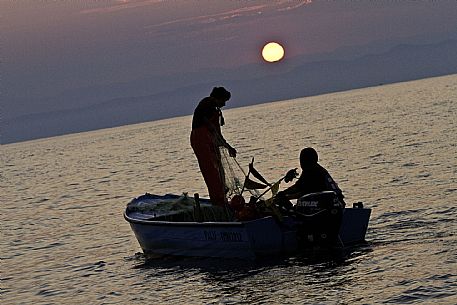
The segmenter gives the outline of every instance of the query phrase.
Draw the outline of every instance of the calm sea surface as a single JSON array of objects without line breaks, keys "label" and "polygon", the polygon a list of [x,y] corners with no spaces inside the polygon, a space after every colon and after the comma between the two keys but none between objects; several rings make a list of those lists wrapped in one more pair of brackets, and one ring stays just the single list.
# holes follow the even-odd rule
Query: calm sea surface
[{"label": "calm sea surface", "polygon": [[226,139],[238,149],[238,162],[247,167],[251,157],[255,156],[257,168],[271,181],[278,179],[290,168],[299,167],[298,157],[301,147],[314,146],[320,154],[320,163],[327,167],[345,193],[348,203],[359,201],[373,209],[367,237],[368,245],[333,253],[306,253],[302,255],[249,262],[207,259],[166,259],[146,260],[122,212],[129,200],[148,191],[156,194],[198,192],[204,197],[207,192],[189,144],[191,116],[124,127],[1,146],[1,240],[1,304],[377,304],[381,303],[396,304],[421,303],[428,304],[457,304],[457,75],[449,76],[241,108],[225,110],[226,125],[223,129]]}]

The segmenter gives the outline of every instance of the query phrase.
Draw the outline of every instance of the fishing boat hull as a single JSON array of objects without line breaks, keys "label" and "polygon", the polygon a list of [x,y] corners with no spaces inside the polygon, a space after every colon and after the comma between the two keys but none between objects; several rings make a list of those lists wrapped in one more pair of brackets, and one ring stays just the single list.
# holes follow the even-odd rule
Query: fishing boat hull
[{"label": "fishing boat hull", "polygon": [[[131,213],[127,209],[123,216],[129,223],[144,253],[149,256],[165,255],[182,256],[254,259],[258,257],[286,254],[299,251],[305,247],[316,245],[319,230],[311,232],[300,232],[303,220],[298,220],[294,217],[286,216],[279,222],[275,217],[269,216],[249,221],[221,222],[188,222],[160,221],[137,217],[138,213]],[[371,210],[364,208],[344,208],[342,215],[342,219],[335,242],[330,245],[339,247],[364,241],[368,225]]]}]

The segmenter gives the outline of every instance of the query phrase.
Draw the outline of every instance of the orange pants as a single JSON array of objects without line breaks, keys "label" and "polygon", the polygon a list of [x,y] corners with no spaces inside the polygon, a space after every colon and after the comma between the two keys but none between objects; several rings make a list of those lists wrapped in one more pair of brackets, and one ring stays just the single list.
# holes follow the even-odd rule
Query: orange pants
[{"label": "orange pants", "polygon": [[200,169],[207,187],[211,202],[215,205],[224,206],[227,202],[225,195],[225,182],[224,173],[221,161],[221,157],[219,149],[216,145],[212,135],[206,127],[201,127],[192,130],[190,138],[191,146],[197,158]]}]

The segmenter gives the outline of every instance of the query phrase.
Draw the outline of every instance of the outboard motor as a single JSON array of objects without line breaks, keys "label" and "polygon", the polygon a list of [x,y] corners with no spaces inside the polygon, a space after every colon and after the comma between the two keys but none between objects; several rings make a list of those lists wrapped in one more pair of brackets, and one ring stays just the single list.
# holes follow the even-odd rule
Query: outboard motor
[{"label": "outboard motor", "polygon": [[337,244],[338,238],[338,234],[340,229],[344,207],[344,203],[339,199],[337,194],[333,191],[322,191],[324,192],[311,193],[300,197],[294,207],[296,217],[301,223],[297,232],[299,241],[303,245],[314,244],[328,246]]}]

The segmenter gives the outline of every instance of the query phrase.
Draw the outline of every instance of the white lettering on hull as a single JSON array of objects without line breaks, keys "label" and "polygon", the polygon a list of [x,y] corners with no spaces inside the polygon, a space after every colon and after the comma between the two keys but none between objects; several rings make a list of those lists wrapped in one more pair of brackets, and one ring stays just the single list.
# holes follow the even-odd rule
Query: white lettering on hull
[{"label": "white lettering on hull", "polygon": [[209,230],[205,230],[204,233],[204,239],[210,241],[214,241],[233,242],[242,242],[242,234],[238,232],[220,231]]}]

